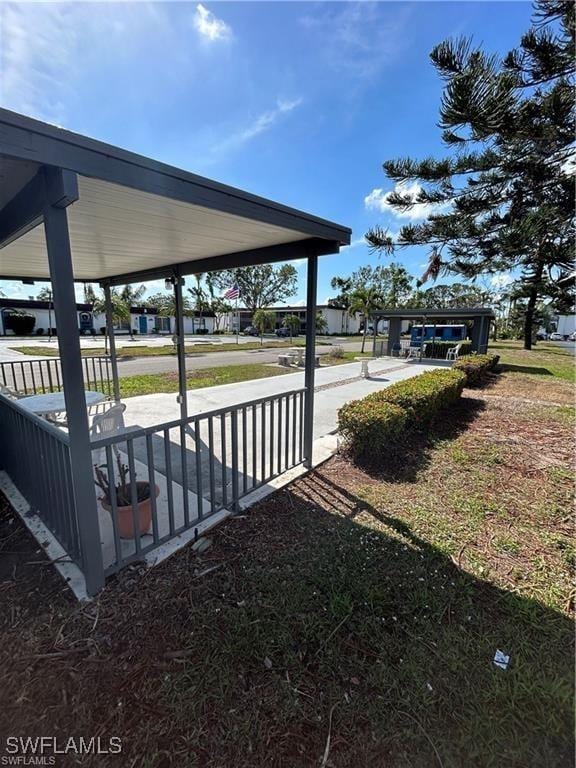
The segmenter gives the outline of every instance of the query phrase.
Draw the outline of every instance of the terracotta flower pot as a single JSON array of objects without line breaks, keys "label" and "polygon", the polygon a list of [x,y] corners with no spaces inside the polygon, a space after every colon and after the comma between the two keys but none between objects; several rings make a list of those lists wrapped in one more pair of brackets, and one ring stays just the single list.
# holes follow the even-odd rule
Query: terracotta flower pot
[{"label": "terracotta flower pot", "polygon": [[[120,538],[125,539],[134,539],[134,522],[132,509],[132,505],[117,507],[117,526]],[[140,535],[146,534],[150,528],[152,516],[152,510],[151,493],[148,497],[138,503],[136,516],[138,521],[138,526]],[[137,482],[136,485],[138,489],[149,486],[148,482]],[[106,500],[102,500],[102,506],[107,510],[111,512],[111,507]],[[156,484],[154,487],[155,497],[158,497],[160,490]]]}]

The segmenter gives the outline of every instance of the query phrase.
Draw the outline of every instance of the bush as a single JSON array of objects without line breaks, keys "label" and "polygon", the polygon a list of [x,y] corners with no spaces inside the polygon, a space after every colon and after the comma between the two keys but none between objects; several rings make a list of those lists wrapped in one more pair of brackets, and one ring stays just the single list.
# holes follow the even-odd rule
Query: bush
[{"label": "bush", "polygon": [[345,357],[345,353],[343,347],[339,345],[335,345],[330,352],[331,357],[335,358],[336,359],[342,359]]},{"label": "bush", "polygon": [[24,311],[18,310],[12,310],[4,315],[4,320],[5,328],[12,330],[14,334],[18,336],[29,335],[33,332],[36,320],[35,316]]},{"label": "bush", "polygon": [[399,440],[405,431],[408,418],[406,411],[400,407],[391,403],[382,403],[368,397],[347,403],[338,411],[339,432],[346,446],[350,451],[354,459],[360,461],[370,460],[374,461],[381,460],[389,450],[390,443]]},{"label": "bush", "polygon": [[453,366],[453,370],[457,370],[463,373],[466,377],[466,387],[472,387],[481,386],[484,382],[488,372],[494,371],[499,360],[499,356],[493,355],[475,355],[462,358],[455,362]]},{"label": "bush", "polygon": [[431,423],[442,411],[456,403],[460,396],[466,380],[464,372],[449,369],[431,371],[407,380],[399,382],[383,390],[371,394],[362,399],[345,404],[338,412],[338,428],[346,448],[356,460],[382,460],[390,451],[390,442],[398,440],[408,430]]}]

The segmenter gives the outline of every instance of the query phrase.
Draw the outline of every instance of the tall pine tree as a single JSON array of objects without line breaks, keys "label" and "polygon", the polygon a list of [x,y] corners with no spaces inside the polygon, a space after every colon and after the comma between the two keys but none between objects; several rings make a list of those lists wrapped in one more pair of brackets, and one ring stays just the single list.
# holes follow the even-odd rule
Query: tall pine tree
[{"label": "tall pine tree", "polygon": [[[441,273],[453,273],[472,279],[482,274],[511,271],[516,279],[516,294],[525,298],[524,348],[531,349],[537,303],[544,297],[564,298],[557,281],[573,264],[574,220],[574,56],[575,16],[573,3],[556,0],[537,0],[531,29],[522,38],[519,46],[502,60],[473,46],[471,40],[461,38],[440,43],[431,53],[432,62],[445,83],[439,111],[443,142],[452,150],[450,156],[442,160],[401,158],[384,162],[384,172],[401,186],[387,198],[394,208],[404,212],[417,203],[430,203],[436,208],[423,223],[403,226],[395,243],[384,228],[375,227],[365,236],[376,250],[392,251],[397,247],[430,244],[429,266],[421,280],[434,279]],[[415,181],[423,183],[415,195],[402,192],[402,184]]]}]

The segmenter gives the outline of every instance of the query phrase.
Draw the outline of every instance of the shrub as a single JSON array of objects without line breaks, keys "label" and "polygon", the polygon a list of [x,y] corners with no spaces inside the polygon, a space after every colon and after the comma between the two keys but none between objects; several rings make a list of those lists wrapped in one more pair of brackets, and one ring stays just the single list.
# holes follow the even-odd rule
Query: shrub
[{"label": "shrub", "polygon": [[484,383],[487,373],[494,370],[499,360],[499,356],[493,355],[475,355],[464,357],[455,362],[453,366],[453,370],[457,370],[465,374],[466,378],[466,386],[471,387],[481,386]]},{"label": "shrub", "polygon": [[465,376],[459,372],[449,369],[431,371],[395,384],[386,389],[369,396],[377,398],[383,402],[389,402],[400,406],[406,411],[409,421],[413,425],[428,423],[434,420],[440,411],[454,404],[460,396],[465,383]]},{"label": "shrub", "polygon": [[371,394],[362,399],[345,404],[338,412],[339,431],[345,446],[356,460],[380,460],[390,453],[390,443],[401,438],[408,429],[428,424],[436,418],[441,411],[451,406],[459,399],[466,380],[465,373],[449,369],[428,372],[407,380],[399,382],[383,390]]},{"label": "shrub", "polygon": [[19,336],[31,334],[33,332],[36,320],[35,316],[22,310],[10,310],[10,312],[5,314],[4,319],[5,329],[11,329],[15,335]]},{"label": "shrub", "polygon": [[389,452],[390,443],[401,438],[406,428],[408,417],[406,411],[400,407],[391,403],[379,402],[369,397],[347,403],[338,412],[339,433],[343,439],[345,447],[349,450],[354,459],[360,461],[377,461],[383,459],[385,454]]},{"label": "shrub", "polygon": [[336,359],[343,359],[345,355],[343,347],[339,345],[335,345],[330,352],[331,357],[335,358]]}]

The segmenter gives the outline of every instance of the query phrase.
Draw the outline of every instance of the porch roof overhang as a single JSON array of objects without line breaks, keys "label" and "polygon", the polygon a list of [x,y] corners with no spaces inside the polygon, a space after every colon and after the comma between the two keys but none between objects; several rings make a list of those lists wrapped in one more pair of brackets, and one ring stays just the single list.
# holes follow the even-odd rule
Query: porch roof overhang
[{"label": "porch roof overhang", "polygon": [[42,215],[47,199],[52,206],[67,207],[74,277],[78,281],[120,284],[170,276],[176,272],[186,274],[281,261],[338,252],[340,246],[350,244],[351,229],[329,221],[118,148],[0,108],[0,279],[50,279]]}]

